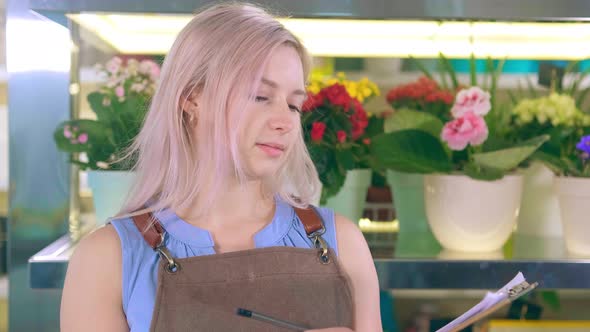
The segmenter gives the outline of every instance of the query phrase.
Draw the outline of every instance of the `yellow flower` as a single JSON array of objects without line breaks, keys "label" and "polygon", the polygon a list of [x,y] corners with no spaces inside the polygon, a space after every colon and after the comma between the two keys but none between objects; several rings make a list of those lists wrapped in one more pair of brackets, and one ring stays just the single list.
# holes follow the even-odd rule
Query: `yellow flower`
[{"label": "yellow flower", "polygon": [[351,97],[356,99],[361,103],[365,102],[369,98],[375,96],[379,96],[380,92],[376,84],[365,77],[358,81],[346,80],[346,74],[342,72],[338,72],[335,77],[325,78],[320,80],[316,79],[312,80],[307,89],[311,93],[315,94],[319,93],[322,88],[335,84],[342,84]]},{"label": "yellow flower", "polygon": [[307,90],[313,94],[318,94],[320,91],[322,87],[319,81],[312,81],[310,85],[308,86]]}]

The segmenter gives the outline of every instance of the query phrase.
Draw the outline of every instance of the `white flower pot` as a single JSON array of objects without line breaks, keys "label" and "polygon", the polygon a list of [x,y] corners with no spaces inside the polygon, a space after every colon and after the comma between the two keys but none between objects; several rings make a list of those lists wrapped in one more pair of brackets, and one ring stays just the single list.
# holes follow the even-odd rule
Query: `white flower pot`
[{"label": "white flower pot", "polygon": [[568,251],[575,254],[586,255],[590,255],[590,240],[587,239],[590,232],[590,215],[588,211],[590,204],[590,178],[555,177],[555,186],[558,196],[561,218],[563,224],[565,245]]},{"label": "white flower pot", "polygon": [[509,175],[500,180],[494,181],[478,181],[463,175],[425,175],[424,183],[425,206],[429,224],[434,235],[444,248],[453,251],[476,252],[494,252],[500,250],[511,234],[515,226],[518,217],[523,185],[523,179],[521,175]]},{"label": "white flower pot", "polygon": [[135,177],[135,173],[124,171],[88,171],[88,185],[92,192],[97,225],[102,225],[106,223],[109,218],[117,214],[123,206]]},{"label": "white flower pot", "polygon": [[524,183],[520,214],[517,223],[517,233],[525,235],[548,237],[561,237],[563,233],[557,194],[553,184],[555,176],[551,170],[550,170],[540,162],[536,162],[523,172],[524,178]]}]

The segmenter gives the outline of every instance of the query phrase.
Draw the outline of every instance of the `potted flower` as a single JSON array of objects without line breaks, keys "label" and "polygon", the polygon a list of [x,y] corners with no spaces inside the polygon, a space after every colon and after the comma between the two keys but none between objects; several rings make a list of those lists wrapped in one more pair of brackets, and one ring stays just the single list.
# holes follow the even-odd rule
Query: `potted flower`
[{"label": "potted flower", "polygon": [[305,141],[308,149],[318,171],[322,185],[322,192],[319,203],[333,208],[338,212],[356,221],[361,217],[367,190],[370,184],[372,160],[369,155],[368,145],[372,136],[380,133],[380,120],[366,112],[363,103],[372,97],[380,94],[377,86],[366,78],[356,81],[347,80],[344,74],[340,73],[337,77],[324,80],[313,80],[308,88],[308,98],[302,108],[303,113],[302,122]]},{"label": "potted flower", "polygon": [[[587,208],[590,198],[590,134],[582,137],[576,145],[577,153],[573,154],[570,158],[564,159],[563,168],[560,176],[556,178],[555,184],[558,196],[561,216],[564,230],[564,235],[566,247],[570,252],[586,256],[590,255],[590,244],[587,239],[586,235],[590,233],[590,223],[588,219]],[[590,132],[587,127],[586,133]],[[572,157],[577,154],[577,158]]]},{"label": "potted flower", "polygon": [[123,203],[133,179],[134,156],[123,159],[125,150],[139,132],[151,98],[154,93],[159,74],[159,67],[153,60],[142,60],[130,59],[125,62],[119,57],[114,57],[104,65],[97,65],[97,71],[105,80],[98,90],[87,95],[88,102],[95,115],[95,119],[75,119],[62,122],[55,130],[53,137],[59,150],[70,153],[70,162],[88,171],[88,182],[93,194],[93,200],[96,213],[97,223],[102,224],[111,216],[116,214]]},{"label": "potted flower", "polygon": [[514,134],[520,139],[526,139],[534,135],[545,134],[550,135],[551,139],[542,146],[532,159],[530,164],[524,173],[525,182],[522,203],[518,223],[518,233],[537,236],[563,236],[563,230],[557,193],[554,187],[556,176],[563,176],[562,168],[549,160],[559,160],[566,156],[576,158],[575,144],[583,135],[588,124],[584,124],[584,114],[581,110],[587,101],[588,91],[582,84],[590,73],[589,69],[578,73],[579,61],[569,62],[562,75],[568,76],[569,80],[559,80],[556,72],[552,72],[548,95],[538,93],[539,89],[529,82],[527,92],[521,88],[511,94],[514,105],[511,126],[515,128]]},{"label": "potted flower", "polygon": [[[401,251],[424,252],[430,252],[438,249],[436,241],[432,239],[425,211],[423,195],[423,174],[406,172],[389,169],[386,173],[387,180],[393,193],[393,202],[397,219],[400,225],[400,231],[398,237],[398,247]],[[449,120],[450,112],[455,96],[455,91],[441,88],[437,81],[427,76],[422,76],[417,81],[397,86],[388,91],[386,98],[394,111],[385,115],[389,118],[384,122],[384,132],[393,132],[403,125],[403,121],[397,121],[404,118],[404,114],[414,117],[419,117],[423,113],[434,116],[444,122]],[[393,112],[397,113],[393,119],[389,117]],[[415,239],[425,239],[419,243]],[[423,234],[418,237],[413,233]]]},{"label": "potted flower", "polygon": [[[586,114],[579,110],[573,97],[568,94],[553,92],[546,96],[524,99],[517,104],[513,111],[513,124],[518,130],[514,132],[524,138],[545,133],[551,137],[534,155],[534,159],[542,162],[556,175],[549,178],[555,185],[554,191],[551,182],[542,181],[537,173],[537,182],[545,185],[542,189],[537,185],[531,199],[536,199],[538,204],[533,205],[539,212],[535,213],[531,201],[530,208],[524,209],[530,219],[518,221],[532,230],[535,226],[539,229],[547,228],[551,229],[563,227],[563,232],[568,250],[572,252],[590,254],[590,245],[581,237],[588,229],[585,214],[581,214],[585,206],[590,200],[590,193],[587,189],[590,183],[587,178],[590,174],[588,159],[590,126],[590,115]],[[532,217],[541,213],[547,214],[554,219],[548,220],[540,216],[535,221]],[[555,233],[539,235],[557,235]]]},{"label": "potted flower", "polygon": [[[478,87],[473,74],[471,88],[460,90],[447,114],[438,115],[412,110],[397,111],[389,118],[385,127],[391,131],[372,139],[371,149],[383,167],[403,172],[425,174],[423,191],[426,213],[429,225],[436,238],[444,248],[454,251],[487,252],[498,251],[509,237],[515,224],[518,213],[522,188],[522,177],[515,172],[521,163],[531,156],[548,137],[542,135],[526,141],[510,141],[504,134],[505,126],[499,123],[505,109],[495,105],[493,94]],[[492,88],[498,75],[492,75]],[[457,82],[453,88],[461,87]],[[451,119],[443,122],[444,117]]]}]

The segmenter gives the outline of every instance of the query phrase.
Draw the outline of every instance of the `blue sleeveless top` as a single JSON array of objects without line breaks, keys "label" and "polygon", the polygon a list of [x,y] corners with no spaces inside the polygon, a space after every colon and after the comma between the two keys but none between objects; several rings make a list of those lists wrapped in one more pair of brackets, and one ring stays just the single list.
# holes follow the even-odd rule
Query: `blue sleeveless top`
[{"label": "blue sleeveless top", "polygon": [[[122,300],[123,308],[131,332],[149,331],[155,302],[159,256],[145,241],[131,218],[122,218],[110,221],[120,238],[122,251]],[[174,257],[179,258],[215,254],[213,240],[210,233],[206,230],[192,225],[181,219],[170,208],[154,214],[166,231],[165,245]],[[303,225],[290,205],[279,198],[275,198],[276,207],[274,216],[271,222],[254,235],[255,248],[282,246],[308,248],[313,248],[313,244],[307,236]],[[326,230],[323,238],[337,255],[337,247],[334,216],[333,210],[325,208],[318,209],[324,223]]]}]

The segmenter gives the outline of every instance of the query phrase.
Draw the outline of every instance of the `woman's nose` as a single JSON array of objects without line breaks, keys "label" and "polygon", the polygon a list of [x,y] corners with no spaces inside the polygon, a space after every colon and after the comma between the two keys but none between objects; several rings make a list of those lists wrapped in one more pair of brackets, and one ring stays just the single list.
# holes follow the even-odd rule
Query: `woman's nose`
[{"label": "woman's nose", "polygon": [[278,130],[283,132],[287,132],[293,129],[294,125],[293,114],[290,114],[293,112],[290,108],[288,104],[284,103],[280,108],[275,110],[269,120],[269,126],[274,130]]}]

